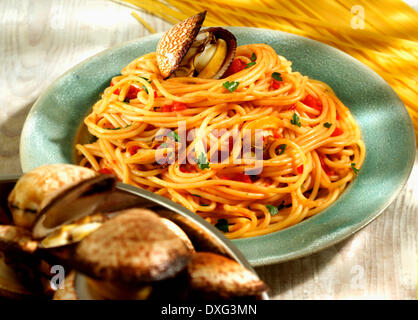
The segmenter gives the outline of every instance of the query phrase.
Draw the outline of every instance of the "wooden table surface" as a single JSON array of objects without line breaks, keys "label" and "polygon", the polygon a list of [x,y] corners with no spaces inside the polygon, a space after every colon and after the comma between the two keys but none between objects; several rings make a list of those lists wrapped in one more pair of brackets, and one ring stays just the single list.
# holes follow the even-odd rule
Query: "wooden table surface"
[{"label": "wooden table surface", "polygon": [[[131,9],[106,0],[36,0],[0,0],[0,174],[12,174],[21,172],[19,161],[19,142],[21,130],[27,114],[37,97],[62,73],[91,55],[123,42],[148,35],[149,31],[131,16]],[[418,161],[417,156],[413,171],[406,185],[393,203],[373,222],[346,240],[316,254],[289,262],[255,268],[261,277],[269,285],[273,299],[417,299]],[[158,32],[166,31],[171,25],[142,11],[138,13]]]}]

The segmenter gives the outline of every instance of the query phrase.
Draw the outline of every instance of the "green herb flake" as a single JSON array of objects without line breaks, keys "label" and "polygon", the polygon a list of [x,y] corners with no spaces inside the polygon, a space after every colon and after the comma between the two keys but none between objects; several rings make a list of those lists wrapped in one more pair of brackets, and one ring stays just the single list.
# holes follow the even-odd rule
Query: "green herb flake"
[{"label": "green herb flake", "polygon": [[109,128],[104,128],[107,130],[118,130],[127,128],[131,126],[131,124],[130,124],[126,126],[122,128],[123,127]]},{"label": "green herb flake", "polygon": [[287,146],[286,144],[280,144],[278,148],[279,148],[279,155],[282,155],[284,153]]},{"label": "green herb flake", "polygon": [[208,169],[210,168],[209,163],[208,163],[206,155],[202,152],[199,156],[197,160],[198,166],[201,170]]},{"label": "green herb flake", "polygon": [[193,196],[200,197],[201,199],[201,196],[197,194],[190,194]]},{"label": "green herb flake", "polygon": [[227,89],[228,91],[233,92],[238,88],[239,84],[239,82],[233,81],[229,82],[231,81],[227,81],[223,83],[223,87]]},{"label": "green herb flake", "polygon": [[329,128],[333,125],[332,124],[327,122],[323,124],[324,127]]},{"label": "green herb flake", "polygon": [[273,216],[276,215],[278,213],[279,209],[275,206],[268,204],[267,203],[266,207],[270,213],[272,217]]},{"label": "green herb flake", "polygon": [[229,232],[229,228],[228,221],[225,219],[218,219],[217,224],[216,222],[215,227],[219,229],[221,231],[225,232]]},{"label": "green herb flake", "polygon": [[272,74],[272,78],[278,81],[283,81],[282,76],[281,78],[281,73],[277,72],[273,72]]},{"label": "green herb flake", "polygon": [[[142,88],[148,95],[149,93],[146,87],[144,86],[146,85],[142,85]],[[152,81],[145,77],[140,77],[145,80],[149,83],[150,83],[151,85]]]},{"label": "green herb flake", "polygon": [[356,175],[358,174],[360,170],[355,167],[356,164],[355,163],[351,163],[351,167],[353,171]]},{"label": "green herb flake", "polygon": [[176,142],[179,142],[179,138],[178,134],[174,131],[173,131],[171,132],[170,132],[169,136],[172,136]]},{"label": "green herb flake", "polygon": [[253,62],[248,63],[244,69],[247,69],[251,67],[257,63],[255,61],[251,61]]},{"label": "green herb flake", "polygon": [[295,113],[294,113],[291,122],[290,120],[291,124],[296,125],[299,127],[301,127],[300,119],[298,115]]},{"label": "green herb flake", "polygon": [[256,57],[255,53],[252,53],[251,60],[251,62],[246,65],[245,69],[249,68],[256,64]]}]

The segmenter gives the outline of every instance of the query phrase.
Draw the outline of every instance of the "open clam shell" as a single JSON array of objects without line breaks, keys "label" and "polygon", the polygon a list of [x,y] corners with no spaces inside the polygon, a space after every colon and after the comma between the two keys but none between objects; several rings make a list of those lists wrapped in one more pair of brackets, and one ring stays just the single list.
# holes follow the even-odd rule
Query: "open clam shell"
[{"label": "open clam shell", "polygon": [[[220,56],[221,58],[216,62],[217,53],[215,52],[214,56],[206,65],[204,69],[200,72],[198,76],[200,77],[218,79],[222,78],[228,69],[234,59],[236,51],[237,46],[237,42],[235,36],[229,31],[223,28],[219,27],[212,27],[201,30],[199,34],[203,34],[207,33],[211,35],[216,39],[220,39],[224,40],[227,47],[226,52],[224,56]],[[197,57],[196,61],[204,55],[202,54]],[[211,66],[213,66],[211,71]]]},{"label": "open clam shell", "polygon": [[[65,226],[77,221],[84,217],[92,215],[97,212],[100,206],[111,194],[111,192],[114,188],[116,181],[113,176],[104,175],[100,175],[87,179],[83,180],[67,188],[56,194],[45,202],[39,213],[39,217],[35,223],[32,232],[33,238],[38,239],[45,238]],[[87,233],[90,228],[99,227],[100,221],[94,220],[85,220],[77,225],[73,224],[73,231],[79,231],[83,227]],[[58,245],[62,245],[61,239],[57,241]],[[78,238],[73,234],[71,238]],[[52,242],[50,246],[54,246]]]},{"label": "open clam shell", "polygon": [[157,62],[163,78],[167,78],[178,68],[179,64],[190,48],[201,27],[206,15],[206,10],[193,16],[177,24],[167,31],[160,40],[157,46],[156,52],[157,54]]},{"label": "open clam shell", "polygon": [[23,175],[17,182],[8,197],[8,205],[13,217],[14,224],[28,229],[32,228],[39,215],[39,211],[42,203],[48,197],[52,196],[55,192],[68,187],[80,181],[98,175],[95,171],[75,165],[65,164],[54,164],[52,165],[45,165],[37,168]]},{"label": "open clam shell", "polygon": [[158,44],[156,50],[158,67],[164,79],[171,77],[197,77],[209,79],[219,79],[224,75],[234,58],[237,46],[237,42],[235,36],[227,30],[219,27],[208,28],[200,31],[206,12],[202,12],[177,24],[170,29],[163,35]]}]

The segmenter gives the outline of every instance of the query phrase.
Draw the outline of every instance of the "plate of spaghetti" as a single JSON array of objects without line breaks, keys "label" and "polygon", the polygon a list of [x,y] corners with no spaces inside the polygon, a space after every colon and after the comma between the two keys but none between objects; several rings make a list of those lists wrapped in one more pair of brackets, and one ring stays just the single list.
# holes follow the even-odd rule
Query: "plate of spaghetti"
[{"label": "plate of spaghetti", "polygon": [[[251,264],[255,266],[281,262],[311,254],[341,241],[366,225],[380,214],[394,199],[405,183],[412,169],[415,153],[415,136],[409,115],[397,95],[377,74],[345,53],[319,42],[279,31],[239,27],[200,29],[200,24],[177,60],[169,44],[163,42],[169,32],[138,39],[107,50],[74,67],[55,82],[34,104],[25,123],[21,139],[21,162],[23,170],[27,171],[46,163],[75,163],[106,174],[114,174],[122,182],[154,192],[182,205],[218,228],[240,249]],[[222,57],[215,63],[218,54]]]}]

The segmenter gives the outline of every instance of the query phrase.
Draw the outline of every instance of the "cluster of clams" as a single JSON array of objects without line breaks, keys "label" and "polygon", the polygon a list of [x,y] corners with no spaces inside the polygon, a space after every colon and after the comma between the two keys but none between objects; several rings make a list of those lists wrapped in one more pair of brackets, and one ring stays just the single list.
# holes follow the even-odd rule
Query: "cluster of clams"
[{"label": "cluster of clams", "polygon": [[[215,251],[205,251],[200,248],[209,248],[214,244],[198,231],[193,234],[153,207],[138,206],[142,201],[117,191],[115,177],[98,174],[92,170],[72,165],[62,164],[43,166],[25,174],[17,181],[8,197],[9,213],[5,210],[0,211],[0,277],[0,295],[11,298],[40,297],[60,300],[75,299],[166,299],[186,300],[201,299],[260,299],[267,286],[253,273],[234,260]],[[63,266],[66,277],[61,288],[54,291],[51,287],[51,267],[56,265]]]}]

